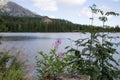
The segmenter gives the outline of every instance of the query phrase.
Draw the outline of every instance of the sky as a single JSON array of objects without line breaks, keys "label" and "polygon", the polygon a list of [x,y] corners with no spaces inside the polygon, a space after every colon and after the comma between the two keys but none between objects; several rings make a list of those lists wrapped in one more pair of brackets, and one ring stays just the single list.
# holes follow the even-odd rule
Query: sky
[{"label": "sky", "polygon": [[[96,7],[100,9],[101,9],[106,12],[108,11],[112,11],[116,12],[120,14],[120,0],[10,0],[32,11],[33,12],[42,16],[47,16],[51,18],[56,18],[63,19],[73,22],[73,23],[89,25],[91,24],[91,22],[89,18],[91,17],[91,11],[89,7],[89,6],[93,6],[91,5],[96,4]],[[108,22],[107,20],[106,25],[115,26],[117,25],[120,26],[120,16],[109,16],[108,18]],[[102,24],[102,22],[97,18],[101,15],[97,15],[95,16],[94,25],[101,26]]]}]

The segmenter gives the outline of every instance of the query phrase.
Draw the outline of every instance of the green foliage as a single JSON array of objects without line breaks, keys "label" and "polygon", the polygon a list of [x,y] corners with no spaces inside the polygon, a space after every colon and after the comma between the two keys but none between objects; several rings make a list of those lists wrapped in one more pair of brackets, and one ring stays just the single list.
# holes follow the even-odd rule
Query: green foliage
[{"label": "green foliage", "polygon": [[0,32],[3,31],[7,31],[7,29],[5,25],[5,21],[0,15]]},{"label": "green foliage", "polygon": [[94,15],[95,14],[97,14],[98,10],[96,9],[96,5],[94,4],[91,6],[90,7],[92,14],[90,20],[91,18],[91,25],[93,25]]},{"label": "green foliage", "polygon": [[7,75],[5,75],[1,74],[0,76],[0,80],[11,80],[9,79],[14,80],[24,80],[22,79],[24,75],[22,71],[20,70],[8,70]]},{"label": "green foliage", "polygon": [[[58,54],[57,55],[55,50],[51,50],[49,54],[43,53],[44,52],[39,52],[39,54],[40,56],[36,58],[37,62],[36,61],[38,75],[40,80],[43,80],[44,78],[51,77],[55,77],[56,75],[56,74],[64,72],[66,64],[65,60],[63,59],[65,58],[60,58],[60,57]],[[41,57],[43,58],[38,58]]]},{"label": "green foliage", "polygon": [[[77,74],[87,74],[91,76],[91,80],[113,80],[120,79],[120,71],[118,67],[120,66],[116,60],[114,59],[113,55],[118,54],[119,52],[118,53],[114,47],[117,43],[110,42],[110,39],[112,39],[116,37],[111,37],[107,34],[103,33],[96,33],[96,29],[95,31],[94,27],[90,27],[91,30],[92,28],[92,32],[90,32],[90,38],[80,39],[79,39],[75,41],[74,42],[77,47],[77,49],[75,49],[69,46],[69,47],[66,48],[69,49],[68,52],[69,53],[73,54],[73,51],[75,55],[72,56],[76,58],[73,58],[73,61],[72,59],[69,65],[74,69],[70,72],[72,73],[75,72]],[[107,20],[108,19],[107,16],[112,15],[118,16],[117,15],[119,14],[114,12],[110,12],[104,13],[103,11],[99,10],[97,11],[100,12],[102,16],[103,17],[99,17],[100,20],[103,21],[103,26],[104,28],[104,24]],[[75,67],[77,68],[74,68]]]},{"label": "green foliage", "polygon": [[24,64],[22,62],[18,61],[17,57],[11,55],[7,52],[0,52],[0,80],[10,80],[8,79],[15,80],[22,80],[22,79],[24,75],[24,71],[23,73],[22,68]]},{"label": "green foliage", "polygon": [[99,17],[99,20],[103,22],[103,28],[106,26],[104,26],[106,21],[108,21],[108,18],[110,15],[115,16],[119,16],[119,13],[113,12],[112,11],[108,12],[105,13],[103,10],[99,9],[97,9],[98,11],[99,13],[100,11],[101,17]]},{"label": "green foliage", "polygon": [[[67,47],[68,51],[68,53],[74,54],[76,54],[72,56],[75,57],[71,61],[69,65],[71,66],[72,64],[73,71],[70,72],[72,73],[74,72],[77,71],[76,74],[87,74],[91,76],[91,80],[113,80],[119,78],[120,72],[119,68],[118,70],[119,65],[117,61],[113,58],[113,55],[118,53],[114,47],[112,46],[115,46],[114,43],[108,41],[108,35],[107,34],[103,35],[99,33],[95,33],[92,37],[93,37],[91,41],[91,39],[81,39],[74,41],[76,45],[80,50],[74,49],[71,47]],[[99,39],[105,38],[104,39],[103,43],[100,42]],[[92,44],[91,46],[91,42],[92,40]],[[107,38],[107,39],[105,39],[106,36]]]}]

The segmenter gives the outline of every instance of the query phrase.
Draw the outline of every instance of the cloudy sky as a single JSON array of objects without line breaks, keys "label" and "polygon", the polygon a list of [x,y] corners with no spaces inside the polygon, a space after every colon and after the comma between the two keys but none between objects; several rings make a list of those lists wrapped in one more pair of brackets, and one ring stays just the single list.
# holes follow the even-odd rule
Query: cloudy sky
[{"label": "cloudy sky", "polygon": [[[56,18],[65,19],[70,21],[74,23],[83,24],[90,24],[90,19],[89,19],[91,15],[91,13],[89,7],[90,6],[93,4],[96,4],[97,6],[97,8],[99,8],[105,11],[114,11],[120,13],[120,0],[10,0],[14,2],[15,2],[28,9],[34,12],[35,13],[39,14],[43,16],[48,16],[52,18]],[[118,17],[110,16],[108,22],[107,21],[106,25],[110,25],[112,26],[119,25],[120,27],[120,16]],[[99,21],[97,17],[99,16],[96,16],[94,23],[94,25],[101,25],[102,22]]]}]

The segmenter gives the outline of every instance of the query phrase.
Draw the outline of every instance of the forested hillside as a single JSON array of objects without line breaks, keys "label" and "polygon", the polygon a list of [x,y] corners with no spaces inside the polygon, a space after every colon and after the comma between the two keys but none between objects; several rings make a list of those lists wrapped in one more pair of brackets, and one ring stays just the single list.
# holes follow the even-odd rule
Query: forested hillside
[{"label": "forested hillside", "polygon": [[45,22],[45,18],[35,17],[18,17],[6,16],[2,16],[1,19],[0,23],[2,23],[0,26],[0,30],[4,32],[4,31],[11,32],[71,32],[77,30],[82,30],[82,28],[85,28],[80,25],[76,25],[72,23],[65,20],[54,19],[50,19],[53,21],[51,22]]},{"label": "forested hillside", "polygon": [[[73,23],[66,20],[57,19],[53,19],[46,17],[21,17],[5,16],[1,16],[0,19],[0,31],[3,32],[74,32],[85,31],[87,32],[92,31],[93,27],[92,30],[90,25],[86,25],[74,24]],[[99,32],[103,31],[116,32],[120,32],[120,30],[119,26],[116,26],[115,28],[107,26],[107,27],[103,29],[102,27],[95,26],[94,29],[95,30]]]}]

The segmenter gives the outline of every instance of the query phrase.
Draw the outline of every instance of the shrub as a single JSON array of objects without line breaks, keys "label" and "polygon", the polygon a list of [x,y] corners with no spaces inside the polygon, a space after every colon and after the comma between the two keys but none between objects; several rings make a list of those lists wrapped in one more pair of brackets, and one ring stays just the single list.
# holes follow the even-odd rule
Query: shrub
[{"label": "shrub", "polygon": [[22,79],[24,76],[24,71],[22,69],[23,65],[24,66],[23,62],[18,61],[17,57],[14,56],[9,54],[9,52],[0,52],[0,80],[11,80],[9,79],[14,80],[24,80]]},{"label": "shrub", "polygon": [[[110,42],[108,39],[109,37],[111,37],[106,34],[95,33],[93,36],[92,41],[92,46],[91,43],[91,39],[81,39],[74,41],[76,45],[79,49],[80,50],[74,49],[71,47],[66,47],[69,49],[68,52],[69,53],[74,54],[72,53],[76,54],[72,56],[76,57],[72,59],[69,65],[71,65],[74,69],[70,72],[72,73],[75,72],[73,73],[80,74],[87,74],[91,76],[91,80],[113,80],[119,78],[120,72],[119,68],[118,70],[119,65],[118,63],[113,57],[114,54],[118,54],[118,53],[114,47],[112,46],[115,46],[115,43]],[[99,38],[104,39],[102,42],[98,40],[101,39]],[[76,67],[77,65],[77,68],[75,68],[73,67]]]},{"label": "shrub", "polygon": [[24,80],[22,79],[24,75],[24,73],[20,70],[10,70],[6,76],[4,78],[7,80],[11,80],[9,79],[14,80]]}]

